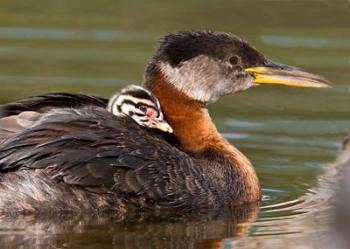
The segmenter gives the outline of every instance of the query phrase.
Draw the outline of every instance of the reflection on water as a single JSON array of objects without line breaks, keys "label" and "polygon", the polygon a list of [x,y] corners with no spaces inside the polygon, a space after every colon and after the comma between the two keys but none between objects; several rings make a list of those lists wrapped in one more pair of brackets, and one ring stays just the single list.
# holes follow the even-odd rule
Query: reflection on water
[{"label": "reflection on water", "polygon": [[[124,1],[32,1],[2,0],[0,6],[0,103],[27,96],[56,91],[83,92],[107,97],[124,85],[142,81],[143,70],[158,37],[167,32],[182,29],[210,29],[232,32],[250,41],[271,59],[296,66],[324,75],[335,84],[332,89],[296,89],[285,87],[258,87],[223,99],[209,108],[218,128],[229,141],[234,144],[248,156],[256,167],[263,189],[262,209],[257,215],[257,207],[234,213],[205,214],[171,219],[135,217],[126,221],[121,217],[106,216],[102,217],[58,215],[36,217],[32,216],[4,217],[0,219],[0,248],[99,248],[103,247],[130,248],[283,248],[297,246],[310,249],[315,245],[328,245],[323,236],[326,232],[328,205],[327,199],[320,198],[317,179],[326,163],[334,160],[343,137],[350,133],[349,107],[350,99],[349,67],[350,5],[348,1],[246,1],[242,0],[217,2],[206,0],[199,2],[194,0],[169,2],[149,1],[135,3]],[[328,185],[321,189],[332,190]]]},{"label": "reflection on water", "polygon": [[77,216],[66,214],[31,216],[1,217],[0,222],[0,244],[5,246],[4,248],[12,248],[16,246],[42,248],[99,248],[106,246],[109,248],[128,248],[132,249],[145,248],[223,248],[220,246],[226,243],[222,239],[230,238],[230,242],[233,238],[239,238],[248,235],[250,223],[255,220],[259,209],[259,205],[252,205],[235,209],[234,212],[223,211],[215,212],[209,212],[201,214],[197,212],[186,216],[179,216],[169,219],[169,215],[166,215],[167,218],[155,217],[146,217],[139,214],[135,217],[117,217],[110,214],[99,216],[91,216],[84,214]]},{"label": "reflection on water", "polygon": [[271,248],[272,245],[278,246],[283,245],[283,248],[317,248],[326,249],[330,248],[339,249],[345,249],[350,247],[350,241],[348,235],[350,223],[349,216],[349,189],[350,147],[341,153],[338,159],[333,163],[324,168],[324,172],[318,178],[318,187],[308,191],[297,200],[263,207],[261,210],[261,214],[272,212],[276,214],[274,218],[262,218],[252,226],[256,228],[255,237],[245,238],[234,242],[234,245],[240,248]]}]

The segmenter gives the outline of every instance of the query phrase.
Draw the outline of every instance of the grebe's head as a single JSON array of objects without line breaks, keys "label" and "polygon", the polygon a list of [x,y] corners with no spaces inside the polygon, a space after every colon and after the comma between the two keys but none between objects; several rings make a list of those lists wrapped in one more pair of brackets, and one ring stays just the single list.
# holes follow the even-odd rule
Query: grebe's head
[{"label": "grebe's head", "polygon": [[116,94],[110,98],[107,108],[109,112],[111,112],[117,116],[129,116],[137,123],[141,126],[151,128],[158,129],[162,131],[172,133],[173,131],[170,125],[165,121],[164,116],[161,110],[159,102],[155,96],[149,91],[139,86],[133,85],[129,85]]},{"label": "grebe's head", "polygon": [[260,52],[252,46],[238,37],[230,34],[219,32],[207,32],[181,31],[183,32],[172,33],[167,35],[161,39],[160,45],[148,66],[145,75],[145,86],[152,89],[153,80],[155,76],[161,76],[179,90],[191,98],[205,103],[209,103],[215,101],[222,96],[246,89],[250,87],[254,84],[280,84],[304,87],[327,87],[328,81],[321,77],[292,67],[276,63],[268,59]]}]

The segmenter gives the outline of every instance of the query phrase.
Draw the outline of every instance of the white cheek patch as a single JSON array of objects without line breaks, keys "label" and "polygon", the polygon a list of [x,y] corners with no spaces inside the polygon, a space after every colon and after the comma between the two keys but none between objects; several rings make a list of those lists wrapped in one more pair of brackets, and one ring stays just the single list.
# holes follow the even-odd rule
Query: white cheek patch
[{"label": "white cheek patch", "polygon": [[[129,115],[132,111],[133,113],[135,109],[134,106],[133,106],[129,104],[122,104],[121,108],[121,112],[126,115]],[[118,107],[114,108],[117,109],[117,108]]]},{"label": "white cheek patch", "polygon": [[230,63],[203,55],[200,55],[184,62],[175,67],[166,62],[160,62],[159,67],[161,72],[169,82],[180,91],[193,99],[207,103],[215,102],[217,100],[222,96],[232,93],[236,91],[248,88],[250,83],[249,79],[241,80],[236,76],[241,72],[234,69]]},{"label": "white cheek patch", "polygon": [[[142,126],[147,126],[148,120],[148,119],[144,113],[140,113],[138,109],[134,106],[130,104],[125,104],[124,102],[121,107],[121,113],[120,111],[118,115],[115,116],[128,116],[132,118],[136,123]],[[135,114],[135,113],[139,113],[140,115]]]},{"label": "white cheek patch", "polygon": [[[217,61],[206,56],[201,55],[194,58],[184,62],[178,67],[173,67],[168,63],[161,62],[160,67],[161,71],[165,76],[176,88],[190,97],[200,101],[207,102],[211,102],[215,95],[215,88],[211,87],[216,83],[218,83],[218,79],[212,77],[218,75],[219,75],[219,65]],[[210,68],[210,71],[207,70]]]}]

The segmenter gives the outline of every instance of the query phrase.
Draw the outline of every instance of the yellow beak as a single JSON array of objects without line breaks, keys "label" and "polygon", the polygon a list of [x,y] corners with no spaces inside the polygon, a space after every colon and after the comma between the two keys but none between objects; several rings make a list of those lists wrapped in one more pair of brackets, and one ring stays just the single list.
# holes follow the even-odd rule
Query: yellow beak
[{"label": "yellow beak", "polygon": [[156,129],[158,129],[164,132],[167,132],[172,133],[173,131],[172,127],[164,120],[160,120],[156,119],[154,120],[152,120],[151,125],[150,127]]},{"label": "yellow beak", "polygon": [[321,76],[303,71],[293,68],[288,67],[288,68],[259,67],[251,67],[244,70],[245,72],[252,73],[255,78],[253,82],[256,84],[276,84],[292,86],[297,87],[308,87],[321,88],[330,87],[330,82]]}]

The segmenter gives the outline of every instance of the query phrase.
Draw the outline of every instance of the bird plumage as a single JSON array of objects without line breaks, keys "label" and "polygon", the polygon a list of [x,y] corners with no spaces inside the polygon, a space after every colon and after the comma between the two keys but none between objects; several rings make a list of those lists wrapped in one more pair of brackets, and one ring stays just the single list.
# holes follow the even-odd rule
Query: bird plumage
[{"label": "bird plumage", "polygon": [[[180,207],[184,208],[215,207],[224,205],[225,196],[229,193],[224,193],[212,183],[206,181],[207,176],[219,182],[222,175],[215,172],[218,163],[210,163],[210,156],[206,159],[196,160],[169,144],[161,137],[142,128],[128,118],[119,118],[113,117],[102,108],[86,108],[77,110],[73,109],[50,113],[46,118],[50,122],[45,122],[8,139],[1,145],[0,158],[1,171],[0,180],[2,187],[2,191],[11,192],[8,182],[14,172],[29,173],[34,169],[37,175],[41,173],[47,177],[46,181],[58,183],[49,191],[49,195],[54,194],[56,188],[61,188],[61,183],[69,185],[73,188],[83,189],[96,194],[104,194],[108,200],[112,196],[120,203],[126,197],[128,205],[146,209],[160,208],[169,209]],[[15,198],[8,200],[0,198],[0,206],[4,206],[5,200],[8,211],[22,211],[19,203],[25,203],[40,202],[35,191],[29,193],[25,191],[21,193],[21,201]],[[67,196],[67,209],[72,209],[69,204],[71,198]],[[16,196],[18,189],[11,196]],[[118,208],[111,205],[111,209]],[[25,186],[32,189],[34,186]]]},{"label": "bird plumage", "polygon": [[61,93],[45,95],[5,105],[0,107],[0,114],[4,119],[30,111],[40,113],[40,118],[35,121],[35,125],[12,131],[6,130],[7,134],[0,143],[0,212],[26,211],[35,212],[55,212],[59,210],[77,211],[86,210],[97,212],[108,210],[124,213],[134,210],[190,210],[232,207],[246,203],[258,202],[261,197],[259,180],[251,163],[238,149],[228,143],[218,132],[209,115],[206,105],[225,95],[248,89],[255,83],[277,83],[284,77],[284,84],[303,86],[325,87],[327,82],[323,78],[272,62],[245,41],[229,34],[213,32],[196,32],[184,31],[165,36],[146,69],[143,85],[157,97],[167,120],[174,130],[174,134],[170,136],[162,136],[140,126],[128,117],[116,117],[106,110],[108,100],[91,96]]}]

